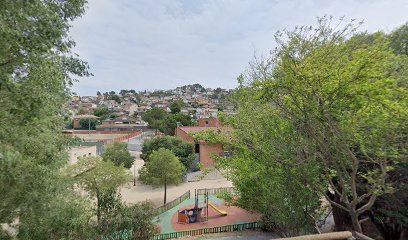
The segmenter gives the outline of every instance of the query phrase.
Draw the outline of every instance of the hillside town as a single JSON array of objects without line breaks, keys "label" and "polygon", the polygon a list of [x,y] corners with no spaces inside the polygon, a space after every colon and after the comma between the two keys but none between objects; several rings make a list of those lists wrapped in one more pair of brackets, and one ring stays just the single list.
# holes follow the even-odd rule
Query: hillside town
[{"label": "hillside town", "polygon": [[[142,126],[147,124],[141,119],[144,113],[153,108],[163,109],[167,112],[171,112],[170,105],[174,102],[180,102],[181,104],[179,113],[187,115],[196,120],[202,118],[217,118],[219,111],[228,114],[234,114],[234,107],[227,99],[228,95],[233,91],[220,88],[212,89],[203,87],[199,84],[181,86],[171,90],[142,91],[137,93],[135,90],[122,90],[116,94],[114,91],[103,93],[97,92],[97,96],[73,96],[71,100],[67,105],[67,109],[70,116],[75,119],[86,118],[86,115],[95,115],[95,110],[102,109],[107,109],[112,116],[121,116],[125,115],[134,118],[136,123]],[[81,128],[77,125],[72,128]]]},{"label": "hillside town", "polygon": [[127,1],[97,0],[0,0],[0,173],[0,240],[165,240],[169,239],[256,240],[408,240],[408,45],[407,0],[346,1],[296,0],[237,0],[197,1],[183,0],[161,1],[137,0]]}]

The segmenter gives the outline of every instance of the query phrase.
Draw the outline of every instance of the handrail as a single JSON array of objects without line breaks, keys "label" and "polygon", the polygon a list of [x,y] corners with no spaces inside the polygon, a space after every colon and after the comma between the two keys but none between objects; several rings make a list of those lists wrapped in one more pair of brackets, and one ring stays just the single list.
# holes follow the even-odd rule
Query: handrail
[{"label": "handrail", "polygon": [[257,222],[252,222],[250,223],[246,223],[227,225],[204,228],[188,230],[176,232],[164,233],[157,235],[156,235],[151,239],[154,240],[163,240],[168,239],[185,237],[194,236],[213,233],[241,231],[249,229],[256,229],[261,227],[261,224]]},{"label": "handrail", "polygon": [[157,214],[160,214],[176,206],[182,202],[187,199],[190,199],[191,193],[190,195],[190,190],[187,191],[179,197],[157,208],[156,207]]}]

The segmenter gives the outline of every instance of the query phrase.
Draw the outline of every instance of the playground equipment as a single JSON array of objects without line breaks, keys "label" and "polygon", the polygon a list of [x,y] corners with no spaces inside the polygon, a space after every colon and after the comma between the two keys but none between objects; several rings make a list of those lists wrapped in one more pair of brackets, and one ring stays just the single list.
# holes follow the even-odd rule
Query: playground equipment
[{"label": "playground equipment", "polygon": [[184,224],[188,224],[198,222],[203,222],[208,221],[208,210],[209,206],[222,215],[224,216],[228,215],[226,211],[221,210],[211,203],[209,203],[209,194],[207,191],[201,192],[197,191],[197,188],[195,191],[195,204],[193,208],[187,209],[183,209],[178,211],[178,223]]},{"label": "playground equipment", "polygon": [[208,206],[212,207],[215,211],[219,212],[221,215],[226,216],[227,214],[227,212],[219,209],[214,205],[212,203],[208,203]]}]

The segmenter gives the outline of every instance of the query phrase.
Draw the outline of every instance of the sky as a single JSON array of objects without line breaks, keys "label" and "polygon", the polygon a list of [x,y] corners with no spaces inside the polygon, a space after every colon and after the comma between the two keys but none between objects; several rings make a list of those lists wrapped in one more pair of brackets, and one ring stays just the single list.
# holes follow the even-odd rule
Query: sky
[{"label": "sky", "polygon": [[338,18],[344,16],[349,19],[365,20],[361,30],[372,32],[380,30],[389,32],[408,21],[408,0],[89,0],[85,14],[72,23],[71,36],[77,43],[73,51],[89,64],[93,77],[81,78],[73,87],[73,91],[80,95],[95,95],[97,91],[118,91],[122,89],[134,89],[138,91],[162,89],[170,89],[183,85],[199,83],[205,87],[215,88],[220,87],[230,89],[237,86],[236,77],[244,71],[255,56],[264,56],[275,47],[273,36],[276,31],[284,29],[292,30],[296,26],[316,24],[316,17],[328,15]]}]

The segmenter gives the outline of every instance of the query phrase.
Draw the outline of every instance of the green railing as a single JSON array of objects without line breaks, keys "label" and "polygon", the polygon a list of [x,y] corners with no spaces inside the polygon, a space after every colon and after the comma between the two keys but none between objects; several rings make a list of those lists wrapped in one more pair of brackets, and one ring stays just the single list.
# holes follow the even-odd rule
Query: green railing
[{"label": "green railing", "polygon": [[176,199],[161,206],[157,208],[156,209],[157,214],[160,214],[167,211],[172,208],[178,205],[182,202],[187,199],[190,199],[190,190],[189,190],[182,195]]},{"label": "green railing", "polygon": [[188,237],[193,236],[207,234],[226,232],[230,232],[243,231],[249,229],[256,229],[261,227],[261,224],[257,222],[253,222],[249,223],[246,223],[229,225],[219,226],[207,228],[195,229],[183,231],[167,233],[165,233],[158,235],[156,235],[151,239],[156,240],[162,240],[176,238]]},{"label": "green railing", "polygon": [[210,195],[216,195],[222,192],[226,192],[233,193],[235,192],[235,188],[233,187],[222,187],[220,188],[210,188],[200,189],[196,189],[196,194],[201,195],[208,193]]}]

